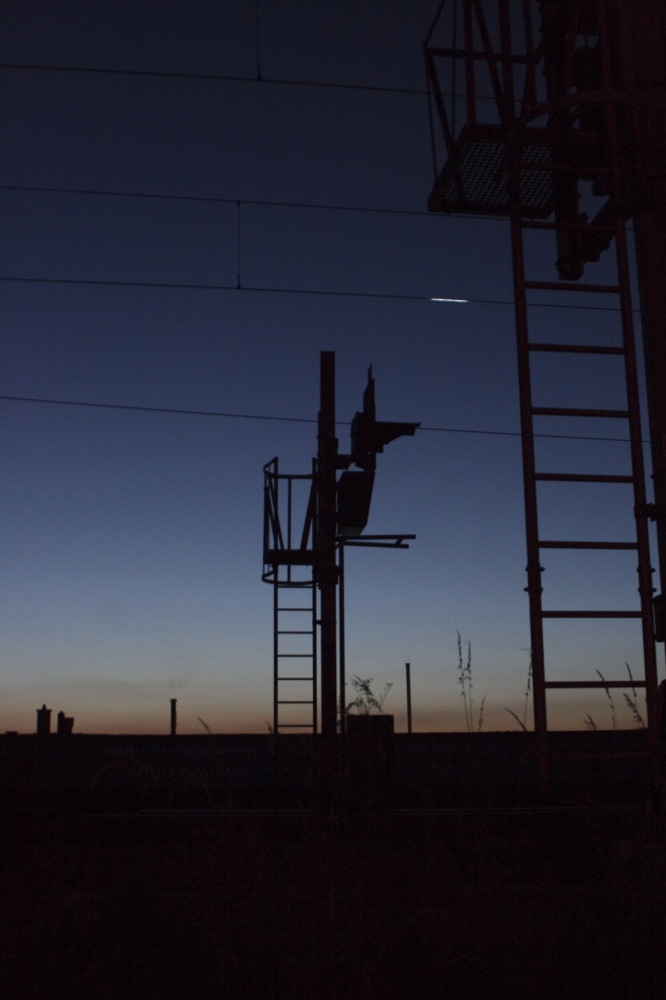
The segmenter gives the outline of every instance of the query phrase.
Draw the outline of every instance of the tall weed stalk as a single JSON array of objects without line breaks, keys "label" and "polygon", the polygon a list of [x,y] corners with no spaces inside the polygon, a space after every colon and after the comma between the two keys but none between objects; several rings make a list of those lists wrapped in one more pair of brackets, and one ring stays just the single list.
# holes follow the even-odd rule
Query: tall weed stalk
[{"label": "tall weed stalk", "polygon": [[612,697],[610,693],[610,690],[605,679],[598,669],[596,671],[603,683],[606,694],[608,698],[611,710],[613,730],[618,730],[617,718]]},{"label": "tall weed stalk", "polygon": [[[461,693],[464,703],[465,718],[467,731],[471,733],[474,729],[472,690],[472,671],[471,642],[467,639],[467,658],[463,658],[463,652],[461,635],[457,631],[458,663],[458,682],[462,688]],[[476,731],[480,732],[483,726],[485,694],[479,708]]]},{"label": "tall weed stalk", "polygon": [[631,670],[628,663],[625,663],[628,672],[632,687],[633,696],[633,700],[625,692],[624,698],[632,713],[635,725],[639,728],[646,728],[645,722],[641,715],[637,705],[638,698]]}]

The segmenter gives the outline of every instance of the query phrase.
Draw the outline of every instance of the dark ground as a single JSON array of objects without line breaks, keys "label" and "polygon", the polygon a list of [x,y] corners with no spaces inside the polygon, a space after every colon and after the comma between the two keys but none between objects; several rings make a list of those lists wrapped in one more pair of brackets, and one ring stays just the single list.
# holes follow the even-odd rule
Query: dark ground
[{"label": "dark ground", "polygon": [[666,861],[662,808],[637,792],[632,803],[603,809],[593,782],[587,791],[579,786],[570,803],[516,810],[515,805],[488,811],[480,801],[460,809],[431,806],[376,815],[346,814],[326,823],[309,811],[132,811],[92,814],[75,808],[38,810],[34,784],[32,807],[3,802],[0,921],[3,995],[13,998],[251,998],[530,998],[660,998],[666,995]]}]

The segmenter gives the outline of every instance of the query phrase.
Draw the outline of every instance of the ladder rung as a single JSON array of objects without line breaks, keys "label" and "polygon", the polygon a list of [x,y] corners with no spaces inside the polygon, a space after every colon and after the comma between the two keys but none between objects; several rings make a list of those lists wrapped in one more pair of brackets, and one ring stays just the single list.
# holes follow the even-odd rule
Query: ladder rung
[{"label": "ladder rung", "polygon": [[646,681],[637,680],[632,682],[628,681],[559,681],[544,682],[544,688],[559,689],[594,688],[598,689],[613,688],[646,688]]},{"label": "ladder rung", "polygon": [[638,550],[638,544],[633,542],[596,542],[574,541],[539,541],[539,548],[566,549],[587,549],[610,550]]},{"label": "ladder rung", "polygon": [[524,281],[525,289],[538,290],[573,291],[615,294],[620,294],[620,285],[582,284],[572,282]]},{"label": "ladder rung", "polygon": [[277,611],[280,612],[290,612],[295,611],[306,612],[311,612],[312,614],[313,608],[311,607],[299,607],[279,608],[278,606]]},{"label": "ladder rung", "polygon": [[277,633],[281,635],[288,634],[304,634],[311,635],[313,634],[312,630],[278,630]]},{"label": "ladder rung", "polygon": [[278,726],[278,730],[281,729],[290,728],[309,729],[313,729],[312,723],[294,724],[288,724],[280,723]]},{"label": "ladder rung", "polygon": [[[530,170],[544,172],[560,172],[580,174],[581,168],[570,164],[562,163],[540,163],[528,161],[520,161],[518,166],[521,171],[526,170]],[[611,175],[612,171],[610,167],[596,166],[585,166],[585,174],[593,174],[602,176]]]},{"label": "ladder rung", "polygon": [[617,418],[629,418],[629,410],[616,410],[569,408],[547,407],[533,407],[531,411],[533,415],[567,416],[588,417]]},{"label": "ladder rung", "polygon": [[312,658],[313,653],[295,654],[282,654],[278,653],[277,656],[280,658]]},{"label": "ladder rung", "polygon": [[549,230],[574,230],[590,232],[603,232],[613,234],[616,232],[616,227],[610,224],[596,223],[589,223],[564,221],[558,222],[551,222],[523,219],[521,223],[522,228]]},{"label": "ladder rung", "polygon": [[528,350],[550,352],[577,353],[623,355],[625,351],[623,347],[580,345],[554,344],[548,343],[528,343]]},{"label": "ladder rung", "polygon": [[633,483],[635,479],[631,476],[593,475],[567,474],[536,473],[534,479],[541,481],[585,482],[614,483]]},{"label": "ladder rung", "polygon": [[309,705],[313,705],[313,700],[278,700],[276,704],[289,705],[304,704]]},{"label": "ladder rung", "polygon": [[542,611],[540,615],[544,618],[634,618],[641,619],[643,615],[641,611]]},{"label": "ladder rung", "polygon": [[313,677],[277,677],[278,682],[285,681],[307,681],[311,683],[313,681]]}]

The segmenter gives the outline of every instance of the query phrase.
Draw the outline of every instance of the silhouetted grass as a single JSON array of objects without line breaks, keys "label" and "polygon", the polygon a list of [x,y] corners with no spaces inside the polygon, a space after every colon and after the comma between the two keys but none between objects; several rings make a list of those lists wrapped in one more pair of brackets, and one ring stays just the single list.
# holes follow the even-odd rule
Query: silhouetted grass
[{"label": "silhouetted grass", "polygon": [[[467,656],[465,661],[463,657],[461,634],[457,631],[458,665],[458,683],[461,687],[461,697],[463,697],[466,726],[468,732],[474,732],[473,708],[472,689],[473,689],[472,672],[471,641],[467,640]],[[480,732],[483,725],[483,715],[485,700],[484,694],[479,710],[477,721],[476,731]]]},{"label": "silhouetted grass", "polygon": [[369,715],[373,710],[380,714],[383,713],[383,705],[390,690],[394,682],[385,682],[383,694],[378,698],[374,695],[372,688],[374,678],[363,679],[356,675],[350,680],[356,694],[356,698],[347,705],[345,710],[347,714],[351,713],[352,709],[356,709],[357,714]]}]

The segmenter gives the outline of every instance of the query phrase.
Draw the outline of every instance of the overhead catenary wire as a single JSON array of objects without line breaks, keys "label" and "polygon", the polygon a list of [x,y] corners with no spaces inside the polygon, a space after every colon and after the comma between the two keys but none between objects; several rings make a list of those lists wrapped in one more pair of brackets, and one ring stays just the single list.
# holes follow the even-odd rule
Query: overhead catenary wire
[{"label": "overhead catenary wire", "polygon": [[[0,63],[0,69],[5,70],[42,72],[49,73],[102,75],[122,77],[165,79],[188,81],[245,83],[280,86],[392,94],[423,97],[427,95],[426,89],[370,84],[362,84],[266,77],[261,74],[259,62],[257,75],[241,75],[137,69],[114,67],[101,67],[71,66],[25,63]],[[477,95],[477,100],[494,102],[495,98],[489,95]],[[443,93],[443,97],[452,97],[450,93]],[[257,59],[259,54],[257,47]]]},{"label": "overhead catenary wire", "polygon": [[[109,403],[57,399],[16,395],[0,395],[0,401],[11,402],[21,402],[37,404],[122,411],[210,417],[309,424],[318,424],[317,418],[291,417],[261,414],[237,413],[224,411]],[[427,426],[420,426],[419,431],[510,437],[521,437],[520,431],[500,431],[496,430]],[[541,438],[603,442],[629,443],[629,438],[615,438],[595,436],[547,434],[540,433],[533,436]],[[338,426],[351,426],[351,421],[337,421]],[[644,444],[651,443],[645,439]]]},{"label": "overhead catenary wire", "polygon": [[[254,293],[285,295],[317,296],[361,299],[460,304],[473,304],[495,306],[514,306],[513,300],[497,300],[487,299],[443,297],[428,295],[418,295],[398,293],[315,289],[306,289],[260,286],[252,286],[233,284],[204,284],[184,282],[132,281],[126,280],[62,278],[0,275],[0,281],[4,283],[112,287],[221,292]],[[620,312],[619,307],[611,307],[558,303],[541,303],[533,302],[528,304],[528,308],[544,308],[615,312]]]},{"label": "overhead catenary wire", "polygon": [[495,215],[471,216],[460,213],[436,213],[411,209],[401,209],[380,207],[339,205],[322,203],[302,202],[260,199],[245,199],[200,195],[182,195],[178,194],[61,187],[6,184],[0,184],[0,191],[9,191],[25,193],[39,193],[81,196],[120,198],[202,203],[326,211],[350,213],[421,217],[430,219],[451,217],[500,222],[508,222],[503,218]]}]

